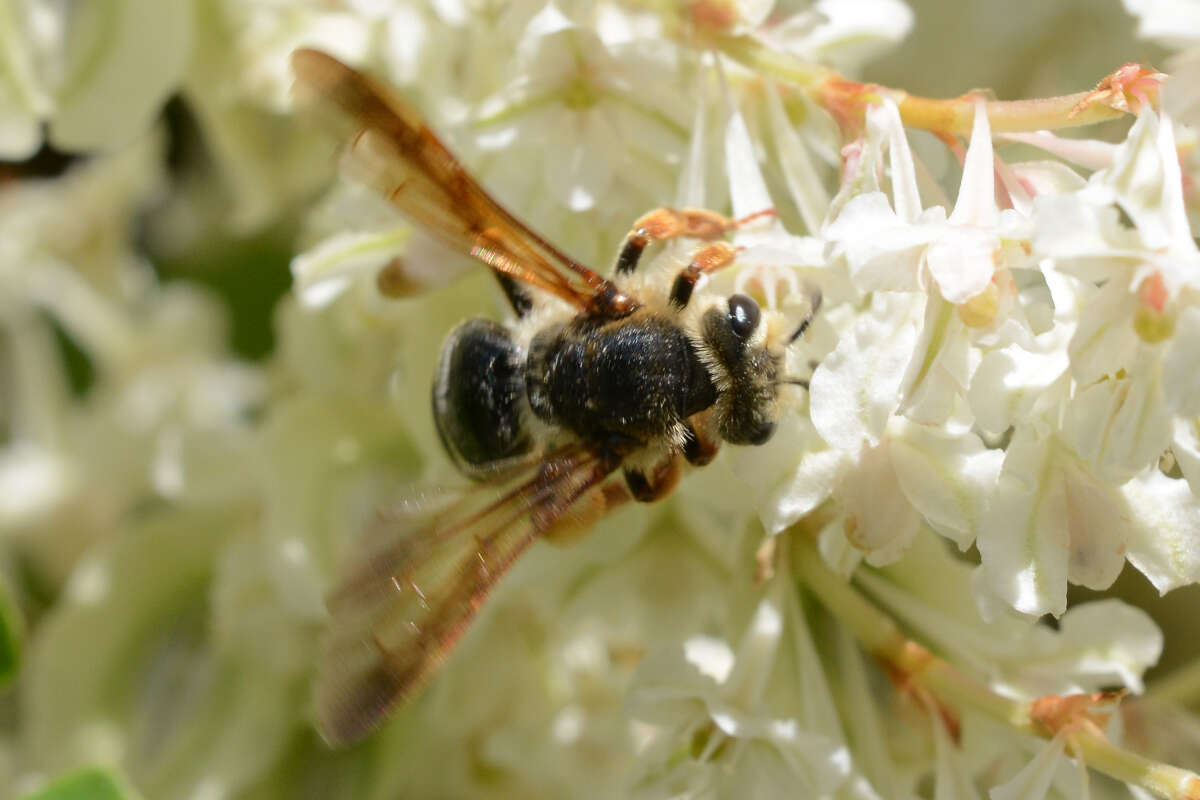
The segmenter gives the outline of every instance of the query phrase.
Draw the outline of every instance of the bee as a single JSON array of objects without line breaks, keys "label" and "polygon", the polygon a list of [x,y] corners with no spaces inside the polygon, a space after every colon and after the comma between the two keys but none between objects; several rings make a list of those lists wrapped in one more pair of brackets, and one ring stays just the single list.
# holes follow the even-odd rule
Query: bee
[{"label": "bee", "polygon": [[[611,280],[569,257],[502,207],[470,176],[413,109],[376,80],[317,50],[300,49],[291,57],[299,92],[321,99],[354,127],[346,156],[356,172],[407,217],[450,248],[472,256],[494,272],[514,313],[512,325],[474,318],[455,327],[444,343],[432,390],[434,419],[446,452],[475,487],[421,514],[385,519],[374,542],[343,575],[326,600],[332,618],[318,672],[315,706],[317,728],[330,744],[348,744],[368,734],[393,710],[419,693],[445,661],[497,583],[534,541],[578,536],[611,509],[630,500],[650,503],[671,493],[685,465],[704,466],[715,457],[720,442],[761,446],[775,432],[781,386],[808,382],[783,375],[784,350],[804,333],[820,304],[820,293],[811,288],[808,314],[793,327],[743,293],[721,298],[693,292],[702,276],[733,264],[737,250],[721,239],[743,223],[706,210],[658,208],[637,221],[620,248]],[[682,237],[703,241],[668,288],[638,276],[641,257],[648,245]]]}]

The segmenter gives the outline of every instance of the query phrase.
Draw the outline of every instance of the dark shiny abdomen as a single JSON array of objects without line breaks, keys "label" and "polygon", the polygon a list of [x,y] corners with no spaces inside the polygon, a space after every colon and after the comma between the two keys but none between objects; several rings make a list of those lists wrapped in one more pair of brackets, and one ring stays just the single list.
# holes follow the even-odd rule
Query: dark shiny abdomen
[{"label": "dark shiny abdomen", "polygon": [[523,411],[525,404],[524,354],[505,328],[490,320],[472,319],[461,324],[451,332],[444,345],[433,389],[433,406],[435,422],[446,450],[463,472],[475,478],[491,475],[496,464],[528,453],[533,444],[524,426]]},{"label": "dark shiny abdomen", "polygon": [[601,442],[614,437],[644,443],[672,432],[679,422],[715,403],[716,390],[684,331],[671,320],[649,314],[642,314],[623,320],[602,324],[581,316],[566,325],[540,332],[532,341],[526,364],[526,389],[533,412],[544,421],[567,428],[587,440]]}]

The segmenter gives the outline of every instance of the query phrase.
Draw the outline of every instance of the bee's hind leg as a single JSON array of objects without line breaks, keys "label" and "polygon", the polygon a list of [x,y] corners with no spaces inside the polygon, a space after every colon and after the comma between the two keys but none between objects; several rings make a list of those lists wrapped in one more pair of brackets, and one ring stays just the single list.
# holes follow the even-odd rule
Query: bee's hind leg
[{"label": "bee's hind leg", "polygon": [[523,318],[532,310],[533,306],[532,298],[521,284],[509,275],[493,270],[492,273],[496,278],[510,306],[518,318]]}]

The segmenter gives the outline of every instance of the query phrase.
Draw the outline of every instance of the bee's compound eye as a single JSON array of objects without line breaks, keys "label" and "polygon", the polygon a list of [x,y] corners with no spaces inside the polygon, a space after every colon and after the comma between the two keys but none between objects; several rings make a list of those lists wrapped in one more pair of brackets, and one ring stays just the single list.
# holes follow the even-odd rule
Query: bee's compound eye
[{"label": "bee's compound eye", "polygon": [[729,309],[728,315],[732,331],[740,338],[744,339],[750,336],[756,328],[761,318],[761,313],[758,304],[751,298],[743,294],[734,294],[729,299],[728,303]]}]

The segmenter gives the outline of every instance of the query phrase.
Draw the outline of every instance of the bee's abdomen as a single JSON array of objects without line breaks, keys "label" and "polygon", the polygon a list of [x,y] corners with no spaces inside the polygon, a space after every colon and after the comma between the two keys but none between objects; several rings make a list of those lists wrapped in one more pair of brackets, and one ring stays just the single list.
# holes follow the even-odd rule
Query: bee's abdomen
[{"label": "bee's abdomen", "polygon": [[481,477],[492,472],[489,466],[530,452],[532,441],[526,430],[522,412],[525,402],[524,354],[504,327],[489,320],[473,319],[462,323],[450,333],[443,347],[433,389],[433,411],[439,434],[448,453],[466,475]]},{"label": "bee's abdomen", "polygon": [[717,395],[707,371],[700,362],[685,332],[670,320],[648,315],[614,323],[597,324],[582,318],[560,328],[540,332],[531,343],[526,370],[526,388],[532,409],[541,420],[568,428],[585,439],[601,439],[612,434],[645,443],[671,433],[681,420],[714,404]]}]

